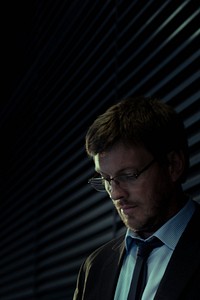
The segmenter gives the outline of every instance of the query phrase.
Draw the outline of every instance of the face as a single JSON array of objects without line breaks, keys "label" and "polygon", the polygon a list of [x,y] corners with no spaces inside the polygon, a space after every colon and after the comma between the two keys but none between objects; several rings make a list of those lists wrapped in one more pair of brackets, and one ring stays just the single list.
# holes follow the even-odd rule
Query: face
[{"label": "face", "polygon": [[[120,183],[112,180],[109,192],[108,193],[122,220],[126,226],[136,232],[140,235],[146,237],[151,234],[156,230],[172,216],[178,211],[176,200],[174,180],[170,172],[170,167],[166,165],[165,166],[156,161],[134,181],[130,183],[125,187],[120,185]],[[94,155],[95,170],[106,178],[112,178],[124,174],[129,174],[132,172],[140,171],[153,160],[153,156],[148,151],[141,147],[132,146],[128,147],[121,143],[114,145],[109,151]]]}]

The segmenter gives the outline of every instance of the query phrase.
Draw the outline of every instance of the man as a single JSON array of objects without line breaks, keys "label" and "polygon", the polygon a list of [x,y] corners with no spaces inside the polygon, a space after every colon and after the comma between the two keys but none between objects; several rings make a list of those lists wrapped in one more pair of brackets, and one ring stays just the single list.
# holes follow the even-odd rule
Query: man
[{"label": "man", "polygon": [[[169,106],[163,102],[156,99],[141,97],[126,99],[111,107],[103,114],[97,118],[89,129],[86,138],[86,149],[89,156],[93,158],[96,174],[89,182],[96,190],[107,192],[127,229],[126,235],[117,238],[109,242],[98,249],[88,257],[81,267],[73,300],[124,300],[128,299],[157,300],[191,300],[200,299],[200,206],[184,193],[182,189],[182,184],[185,180],[189,164],[189,158],[187,140],[185,130],[179,115]],[[138,270],[137,253],[140,244],[150,245],[151,241],[157,239],[160,245],[155,246],[141,264],[146,271],[145,285],[141,286],[134,277],[144,276],[144,272]],[[136,276],[134,272],[142,272]]]}]

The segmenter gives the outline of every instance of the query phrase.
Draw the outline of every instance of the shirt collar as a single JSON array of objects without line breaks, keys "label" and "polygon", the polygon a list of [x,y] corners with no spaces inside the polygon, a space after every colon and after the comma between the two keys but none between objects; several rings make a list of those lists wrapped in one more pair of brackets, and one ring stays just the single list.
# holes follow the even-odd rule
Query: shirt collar
[{"label": "shirt collar", "polygon": [[[172,250],[174,250],[181,236],[192,216],[195,210],[195,205],[194,201],[190,200],[188,200],[184,207],[174,216],[170,219],[151,236],[147,239],[146,240],[146,241],[151,239],[154,236],[161,240],[166,246]],[[135,239],[139,239],[142,240],[138,235],[129,229],[128,228],[126,233],[125,240],[125,246],[127,251],[129,251]]]}]

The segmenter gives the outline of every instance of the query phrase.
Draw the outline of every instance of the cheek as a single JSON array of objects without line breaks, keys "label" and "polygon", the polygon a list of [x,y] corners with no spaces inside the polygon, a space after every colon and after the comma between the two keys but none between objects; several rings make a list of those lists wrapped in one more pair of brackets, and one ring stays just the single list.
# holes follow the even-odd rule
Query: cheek
[{"label": "cheek", "polygon": [[146,182],[132,193],[133,197],[136,201],[138,200],[147,210],[149,209],[158,207],[163,206],[165,207],[168,203],[171,198],[173,191],[173,186],[171,182],[168,177],[164,176],[163,177],[161,173],[161,176],[157,176],[156,178],[152,178],[147,182]]},{"label": "cheek", "polygon": [[145,197],[147,205],[149,205],[150,210],[151,208],[157,210],[157,209],[162,210],[163,210],[170,205],[173,193],[173,187],[170,182],[171,181],[166,180],[166,178],[159,178],[157,181],[157,183],[153,185],[146,190],[146,195]]}]

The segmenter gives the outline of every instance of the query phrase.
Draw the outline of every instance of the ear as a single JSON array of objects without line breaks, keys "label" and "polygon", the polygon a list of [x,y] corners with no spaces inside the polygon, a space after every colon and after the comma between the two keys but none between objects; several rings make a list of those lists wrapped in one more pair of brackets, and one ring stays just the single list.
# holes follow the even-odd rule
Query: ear
[{"label": "ear", "polygon": [[169,169],[169,173],[173,182],[175,182],[179,180],[184,171],[185,167],[185,160],[183,152],[181,151],[177,152],[173,151],[167,155],[169,164],[168,169]]}]

